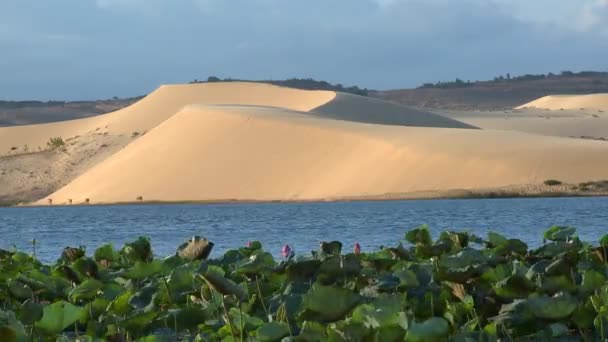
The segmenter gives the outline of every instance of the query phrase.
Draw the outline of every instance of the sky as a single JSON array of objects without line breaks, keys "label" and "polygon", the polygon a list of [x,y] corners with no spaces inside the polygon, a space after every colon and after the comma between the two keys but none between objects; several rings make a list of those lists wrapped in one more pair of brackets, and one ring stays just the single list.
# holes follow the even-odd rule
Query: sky
[{"label": "sky", "polygon": [[252,79],[312,78],[373,89],[411,88],[424,83],[460,79],[472,81],[490,79],[498,75],[590,70],[608,71],[608,0],[94,0],[1,0],[0,5],[0,100],[80,100],[143,95],[165,83],[183,83],[212,76]]}]

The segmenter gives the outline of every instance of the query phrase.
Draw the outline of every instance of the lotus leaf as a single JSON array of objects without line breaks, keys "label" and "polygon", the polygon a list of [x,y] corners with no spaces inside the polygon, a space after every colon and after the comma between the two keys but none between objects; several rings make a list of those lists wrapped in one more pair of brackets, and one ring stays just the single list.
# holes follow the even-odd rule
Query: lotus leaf
[{"label": "lotus leaf", "polygon": [[561,294],[553,297],[543,296],[532,298],[529,301],[529,305],[536,317],[546,319],[558,320],[566,318],[574,312],[578,304],[576,299],[567,294]]},{"label": "lotus leaf", "polygon": [[412,324],[407,332],[406,341],[414,342],[437,341],[446,341],[448,337],[449,331],[449,327],[448,323],[444,318],[434,317],[420,323],[416,323]]},{"label": "lotus leaf", "polygon": [[82,299],[90,299],[94,298],[103,287],[103,283],[97,280],[93,279],[89,279],[79,285],[71,291],[70,296],[71,300],[75,302]]},{"label": "lotus leaf", "polygon": [[544,239],[552,241],[567,241],[571,239],[574,235],[576,233],[576,229],[572,227],[554,226],[546,230],[543,235]]},{"label": "lotus leaf", "polygon": [[238,299],[242,301],[247,300],[248,296],[244,289],[229,279],[224,277],[220,274],[214,271],[210,270],[201,275],[206,282],[217,291],[223,295],[234,295]]},{"label": "lotus leaf", "polygon": [[86,318],[86,309],[64,301],[58,301],[43,308],[43,315],[40,321],[36,323],[36,327],[50,335],[56,335],[60,333],[77,322]]},{"label": "lotus leaf", "polygon": [[276,322],[269,322],[271,323],[266,323],[261,326],[257,329],[255,334],[258,341],[280,341],[284,337],[289,336],[290,332],[289,328],[287,324]]},{"label": "lotus leaf", "polygon": [[311,290],[303,299],[303,306],[305,311],[302,314],[304,319],[329,322],[336,321],[343,318],[359,301],[359,295],[347,289],[330,286],[323,286],[316,284]]},{"label": "lotus leaf", "polygon": [[303,321],[302,328],[299,335],[293,339],[296,341],[303,342],[311,342],[326,341],[327,339],[326,329],[325,326],[317,322],[311,321]]},{"label": "lotus leaf", "polygon": [[428,226],[421,226],[406,233],[405,238],[408,241],[413,244],[418,244],[426,246],[430,246],[432,244],[432,240],[430,232]]},{"label": "lotus leaf", "polygon": [[152,261],[153,257],[151,245],[149,239],[145,237],[140,237],[133,242],[125,244],[123,248],[120,253],[124,258],[130,262],[134,262],[138,261],[143,262],[147,262]]}]

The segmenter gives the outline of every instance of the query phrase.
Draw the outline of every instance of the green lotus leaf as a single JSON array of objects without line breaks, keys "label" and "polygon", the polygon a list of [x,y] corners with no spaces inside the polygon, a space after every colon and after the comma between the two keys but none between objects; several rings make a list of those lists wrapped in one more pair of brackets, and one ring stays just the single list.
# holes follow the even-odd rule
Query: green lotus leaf
[{"label": "green lotus leaf", "polygon": [[135,263],[133,267],[130,268],[124,272],[123,276],[129,279],[142,279],[153,276],[158,275],[163,269],[163,262],[159,260],[154,260],[151,262],[143,262],[139,261]]},{"label": "green lotus leaf", "polygon": [[474,249],[470,248],[466,248],[454,255],[447,256],[440,258],[439,266],[450,269],[459,269],[475,265],[486,263],[488,259],[481,251]]},{"label": "green lotus leaf", "polygon": [[322,324],[317,322],[311,321],[304,321],[300,333],[294,340],[300,342],[313,342],[326,341],[327,339],[326,327]]},{"label": "green lotus leaf", "polygon": [[111,263],[118,262],[120,258],[120,253],[114,249],[113,245],[111,244],[106,244],[96,249],[94,253],[94,260],[98,262],[102,261],[106,261]]},{"label": "green lotus leaf", "polygon": [[361,271],[361,265],[358,259],[355,255],[351,254],[342,256],[338,255],[328,257],[323,261],[318,270],[320,274],[332,278],[332,277],[357,276]]},{"label": "green lotus leaf", "polygon": [[31,325],[41,319],[43,315],[43,306],[39,303],[35,302],[28,298],[21,306],[18,319],[24,324],[27,325]]},{"label": "green lotus leaf", "polygon": [[26,299],[34,297],[33,296],[33,291],[29,285],[25,284],[20,281],[14,280],[9,283],[9,293],[13,296],[17,298],[22,300]]},{"label": "green lotus leaf", "polygon": [[330,325],[327,328],[327,341],[331,342],[354,341],[365,341],[367,336],[370,334],[370,331],[360,323],[349,321],[341,321]]},{"label": "green lotus leaf", "polygon": [[546,276],[539,279],[538,283],[540,284],[539,288],[540,292],[544,293],[553,294],[560,292],[574,292],[577,287],[575,283],[573,283],[571,277],[563,275],[558,276]]},{"label": "green lotus leaf", "polygon": [[507,298],[523,298],[527,297],[530,293],[534,291],[534,284],[528,279],[524,276],[516,274],[499,281],[493,287],[496,294],[502,297]]},{"label": "green lotus leaf", "polygon": [[255,333],[256,337],[256,340],[261,341],[268,341],[266,342],[278,341],[287,336],[289,336],[290,332],[289,328],[286,323],[272,322],[270,323],[266,323],[261,326],[257,329]]},{"label": "green lotus leaf", "polygon": [[152,309],[154,305],[154,301],[157,295],[158,287],[156,284],[149,284],[138,291],[129,298],[128,303],[135,309]]},{"label": "green lotus leaf", "polygon": [[424,225],[410,231],[406,233],[405,238],[407,241],[413,244],[418,244],[428,246],[432,245],[432,240],[430,232],[428,226]]},{"label": "green lotus leaf", "polygon": [[557,320],[564,319],[572,314],[576,308],[578,304],[577,300],[568,294],[563,294],[552,297],[544,296],[536,297],[529,299],[529,305],[535,316],[539,318]]},{"label": "green lotus leaf", "polygon": [[248,297],[248,295],[244,289],[240,286],[236,284],[231,280],[222,276],[219,272],[214,271],[210,268],[206,273],[201,274],[201,277],[215,290],[223,295],[234,295],[237,299],[241,301],[245,301]]},{"label": "green lotus leaf", "polygon": [[600,288],[606,284],[607,278],[603,274],[593,270],[588,270],[583,273],[582,282],[580,286],[580,290],[585,293],[591,293]]},{"label": "green lotus leaf", "polygon": [[245,334],[252,332],[256,330],[264,324],[263,320],[257,317],[249,315],[245,312],[239,311],[239,309],[234,307],[230,309],[229,314],[231,318],[232,323],[235,328],[240,331],[241,323],[242,323],[243,330]]},{"label": "green lotus leaf", "polygon": [[488,242],[489,248],[494,248],[505,244],[508,242],[507,238],[500,234],[493,232],[488,232]]},{"label": "green lotus leaf", "polygon": [[186,307],[188,308],[175,309],[169,310],[166,316],[168,320],[167,322],[175,329],[178,331],[182,331],[187,330],[194,331],[197,329],[198,325],[204,323],[208,319],[212,317],[205,311],[201,308],[197,307]]},{"label": "green lotus leaf", "polygon": [[451,244],[459,249],[465,248],[468,246],[470,235],[466,232],[445,231],[440,234],[439,240],[441,241],[450,242]]},{"label": "green lotus leaf", "polygon": [[138,239],[130,243],[125,244],[120,253],[125,259],[127,261],[132,263],[137,262],[149,262],[153,259],[153,255],[151,246],[149,238],[145,237],[139,237]]},{"label": "green lotus leaf", "polygon": [[321,260],[310,259],[312,260],[298,260],[294,262],[289,262],[284,265],[285,269],[290,280],[304,279],[308,279],[317,273],[318,269],[321,264]]},{"label": "green lotus leaf", "polygon": [[420,283],[417,277],[416,272],[415,274],[412,270],[407,269],[401,270],[394,272],[394,276],[400,279],[400,286],[407,288],[412,288],[420,286]]},{"label": "green lotus leaf", "polygon": [[171,296],[171,300],[174,302],[186,302],[186,295],[194,291],[195,290],[194,271],[193,267],[190,265],[182,265],[172,271],[168,278],[166,283],[167,289],[163,289],[168,292],[167,294]]},{"label": "green lotus leaf", "polygon": [[242,274],[255,275],[259,275],[276,267],[276,263],[271,253],[263,252],[261,253],[256,253],[252,255],[248,258],[239,263],[236,269],[236,272]]},{"label": "green lotus leaf", "polygon": [[125,320],[121,322],[122,326],[126,329],[134,334],[139,334],[147,331],[147,327],[149,327],[151,323],[159,314],[156,310],[146,312],[140,311],[133,311]]},{"label": "green lotus leaf", "polygon": [[137,342],[171,342],[175,341],[175,336],[159,335],[151,335],[137,339]]},{"label": "green lotus leaf", "polygon": [[489,283],[495,283],[505,279],[513,274],[513,264],[500,264],[492,268],[488,269],[481,275],[481,279]]},{"label": "green lotus leaf", "polygon": [[491,250],[491,254],[495,256],[502,256],[517,255],[522,256],[527,253],[528,247],[524,242],[518,239],[510,239]]},{"label": "green lotus leaf", "polygon": [[108,307],[108,311],[114,313],[115,315],[122,316],[126,315],[133,311],[133,307],[129,303],[130,299],[134,296],[134,292],[130,291],[126,291],[111,302]]},{"label": "green lotus leaf", "polygon": [[344,318],[345,315],[353,309],[355,305],[359,302],[360,298],[358,294],[348,289],[339,287],[325,286],[315,284],[308,294],[303,297],[303,305],[304,311],[302,315],[304,319],[309,320],[332,322]]},{"label": "green lotus leaf", "polygon": [[600,242],[600,246],[604,247],[608,247],[608,234],[605,235],[601,238],[599,242]]},{"label": "green lotus leaf", "polygon": [[567,241],[571,239],[576,234],[576,229],[572,227],[554,226],[546,230],[543,235],[544,239],[552,241]]},{"label": "green lotus leaf", "polygon": [[413,342],[438,341],[447,341],[448,336],[449,332],[449,324],[445,319],[437,317],[433,317],[421,323],[415,323],[411,326],[407,332],[406,336],[405,341]]},{"label": "green lotus leaf", "polygon": [[99,291],[105,286],[100,281],[93,279],[88,279],[79,285],[71,291],[69,296],[72,301],[77,301],[81,299],[88,299],[86,300],[92,299],[97,296]]},{"label": "green lotus leaf", "polygon": [[37,329],[41,330],[50,335],[56,335],[60,333],[77,322],[86,318],[87,314],[86,308],[80,307],[64,301],[59,301],[43,307],[43,316],[36,324]]},{"label": "green lotus leaf", "polygon": [[572,320],[576,326],[580,329],[589,329],[593,327],[594,320],[596,316],[596,312],[590,300],[588,298],[583,305],[579,305],[573,313],[572,316]]},{"label": "green lotus leaf", "polygon": [[375,301],[370,304],[362,304],[356,307],[352,314],[352,320],[362,324],[368,328],[373,329],[378,329],[384,327],[397,326],[399,327],[402,311],[399,298],[388,297],[375,300]]}]

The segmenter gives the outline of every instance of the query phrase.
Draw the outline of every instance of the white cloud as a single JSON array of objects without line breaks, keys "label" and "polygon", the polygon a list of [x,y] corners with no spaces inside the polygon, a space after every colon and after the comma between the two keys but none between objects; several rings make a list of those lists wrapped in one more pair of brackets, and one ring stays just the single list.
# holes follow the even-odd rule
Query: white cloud
[{"label": "white cloud", "polygon": [[594,0],[592,3],[585,5],[580,15],[577,23],[579,28],[584,31],[594,31],[599,32],[605,35],[608,35],[608,0]]}]

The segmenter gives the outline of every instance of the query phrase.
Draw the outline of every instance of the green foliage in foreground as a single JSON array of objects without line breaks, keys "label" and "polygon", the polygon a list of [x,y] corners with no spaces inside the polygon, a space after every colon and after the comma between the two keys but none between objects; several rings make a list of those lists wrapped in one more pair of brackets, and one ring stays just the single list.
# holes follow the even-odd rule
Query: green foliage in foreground
[{"label": "green foliage in foreground", "polygon": [[196,237],[181,246],[175,255],[162,260],[153,258],[149,240],[141,238],[116,251],[110,244],[98,249],[89,257],[80,248],[66,248],[55,265],[44,265],[28,254],[15,251],[0,251],[0,341],[54,340],[169,341],[179,340],[216,341],[254,340],[259,341],[424,341],[569,340],[573,339],[604,340],[608,334],[608,296],[607,235],[595,247],[580,241],[570,227],[552,227],[544,233],[544,245],[532,250],[522,241],[491,233],[484,239],[463,232],[443,232],[435,242],[425,226],[406,233],[404,244],[365,254],[342,254],[340,243],[325,243],[309,256],[294,257],[278,262],[256,242],[247,247],[229,251],[219,258],[206,260],[213,246],[210,241]]}]

